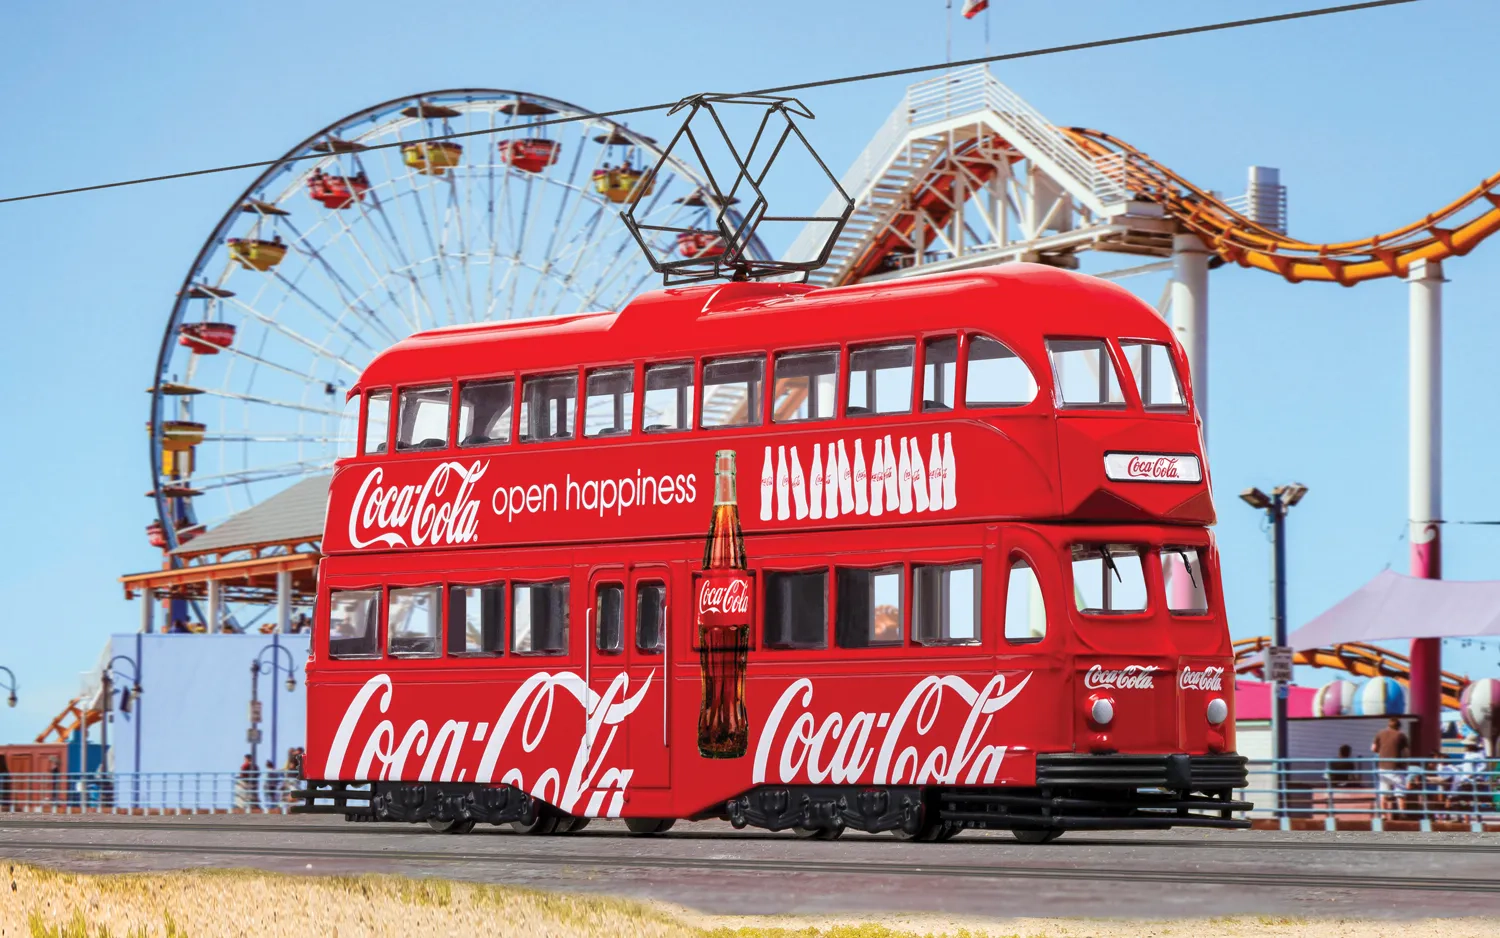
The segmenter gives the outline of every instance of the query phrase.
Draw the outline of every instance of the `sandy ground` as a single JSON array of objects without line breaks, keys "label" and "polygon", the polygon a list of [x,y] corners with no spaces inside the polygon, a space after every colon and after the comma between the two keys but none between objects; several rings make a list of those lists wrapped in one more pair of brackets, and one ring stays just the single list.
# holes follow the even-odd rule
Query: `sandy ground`
[{"label": "sandy ground", "polygon": [[1500,921],[1469,919],[1406,921],[1307,920],[1266,917],[1165,921],[1060,919],[962,920],[937,916],[883,916],[878,922],[849,917],[712,917],[669,906],[603,898],[582,898],[511,888],[389,876],[301,877],[240,871],[95,876],[62,873],[9,864],[0,885],[0,938],[210,938],[271,935],[277,938],[427,938],[431,936],[521,936],[541,938],[581,938],[587,936],[659,938],[913,938],[917,936],[1103,938],[1250,936],[1307,936],[1311,938],[1459,938],[1500,937]]}]

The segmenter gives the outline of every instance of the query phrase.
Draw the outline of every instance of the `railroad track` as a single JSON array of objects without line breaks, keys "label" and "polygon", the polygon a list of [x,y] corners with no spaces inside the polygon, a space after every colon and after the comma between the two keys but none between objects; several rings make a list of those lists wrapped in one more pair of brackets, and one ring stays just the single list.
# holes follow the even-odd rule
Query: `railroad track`
[{"label": "railroad track", "polygon": [[94,843],[35,841],[13,841],[0,849],[54,853],[184,854],[245,859],[278,858],[302,860],[417,862],[437,864],[518,865],[529,867],[602,868],[616,875],[623,867],[721,873],[794,873],[875,877],[1019,880],[1054,880],[1247,886],[1301,890],[1391,890],[1500,895],[1500,879],[1336,875],[1303,871],[1267,873],[1227,870],[1164,870],[1071,866],[1025,866],[948,863],[898,863],[863,860],[769,859],[601,854],[570,852],[486,852],[455,850],[355,849],[321,847],[190,844]]}]

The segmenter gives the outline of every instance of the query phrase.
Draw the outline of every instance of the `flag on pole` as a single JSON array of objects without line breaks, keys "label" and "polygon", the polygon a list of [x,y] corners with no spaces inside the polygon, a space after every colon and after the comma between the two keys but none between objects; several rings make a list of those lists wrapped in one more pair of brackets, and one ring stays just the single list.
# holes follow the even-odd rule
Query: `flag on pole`
[{"label": "flag on pole", "polygon": [[961,11],[961,15],[966,19],[971,19],[986,9],[989,5],[989,0],[965,0],[964,4]]}]

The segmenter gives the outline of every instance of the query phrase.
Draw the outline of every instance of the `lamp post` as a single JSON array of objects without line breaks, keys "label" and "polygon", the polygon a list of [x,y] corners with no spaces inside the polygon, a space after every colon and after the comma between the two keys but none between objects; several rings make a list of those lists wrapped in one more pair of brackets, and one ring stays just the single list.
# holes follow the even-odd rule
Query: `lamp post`
[{"label": "lamp post", "polygon": [[[272,643],[262,648],[251,665],[251,730],[248,737],[251,747],[251,758],[258,772],[259,714],[258,679],[261,673],[270,673],[275,681],[281,669],[280,658],[283,653],[287,659],[285,688],[288,693],[296,690],[295,659],[289,648],[279,645],[279,635],[274,634]],[[278,692],[273,683],[271,702],[272,708],[271,746],[273,761],[278,750]],[[269,663],[265,659],[268,651],[272,655]]]},{"label": "lamp post", "polygon": [[[108,771],[108,732],[113,701],[114,679],[116,675],[128,679],[131,685],[122,695],[121,710],[127,712],[133,699],[137,705],[142,692],[140,680],[140,667],[138,659],[124,654],[117,654],[111,658],[102,671],[101,678],[103,689],[103,711],[101,717],[102,750],[101,767]],[[140,751],[141,738],[139,713],[132,719],[134,734],[134,754],[133,758],[134,774],[133,796],[137,807],[139,803]],[[123,662],[130,666],[129,674],[120,674],[116,669],[116,662]]]},{"label": "lamp post", "polygon": [[[1287,656],[1286,583],[1285,518],[1290,509],[1301,501],[1309,489],[1299,482],[1275,487],[1269,495],[1254,487],[1244,490],[1239,497],[1252,507],[1264,512],[1270,524],[1273,560],[1272,579],[1272,604],[1273,646],[1269,653],[1270,658]],[[1272,754],[1279,774],[1288,749],[1287,703],[1289,692],[1283,673],[1268,673],[1273,679],[1272,734]],[[1278,792],[1278,804],[1283,799]]]},{"label": "lamp post", "polygon": [[13,671],[9,668],[5,666],[0,666],[0,671],[3,671],[7,678],[5,682],[0,684],[0,689],[4,689],[8,692],[7,703],[10,708],[14,708],[18,704],[17,687],[17,682]]}]

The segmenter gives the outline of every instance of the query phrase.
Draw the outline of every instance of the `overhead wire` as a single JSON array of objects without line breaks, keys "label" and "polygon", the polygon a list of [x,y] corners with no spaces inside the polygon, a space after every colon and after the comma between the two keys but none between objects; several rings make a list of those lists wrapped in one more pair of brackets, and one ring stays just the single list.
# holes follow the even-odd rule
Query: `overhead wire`
[{"label": "overhead wire", "polygon": [[[954,62],[932,63],[784,85],[736,93],[736,97],[779,95],[847,84],[1073,52],[1349,13],[1420,2],[1416,0],[1367,0],[1360,2],[1262,16],[1033,49],[1016,52],[987,55]],[[314,152],[281,157],[25,194],[0,198],[0,204],[20,202],[278,165],[310,159],[325,159],[327,154]],[[364,149],[374,150],[520,131],[583,120],[610,119],[675,108],[681,101],[673,101],[538,120],[503,127],[444,133],[416,139],[371,145]]]}]

